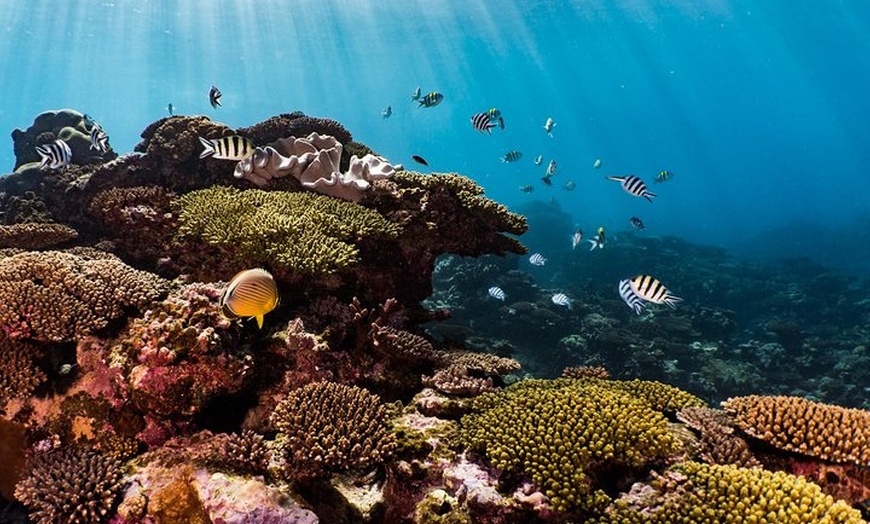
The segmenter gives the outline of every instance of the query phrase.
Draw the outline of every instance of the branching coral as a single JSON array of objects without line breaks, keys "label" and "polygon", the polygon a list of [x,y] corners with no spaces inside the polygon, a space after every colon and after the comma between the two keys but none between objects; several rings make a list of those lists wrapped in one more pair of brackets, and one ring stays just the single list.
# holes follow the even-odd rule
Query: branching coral
[{"label": "branching coral", "polygon": [[365,470],[377,465],[390,455],[395,444],[386,427],[386,412],[378,397],[361,388],[326,382],[317,382],[302,387],[289,393],[285,399],[279,403],[272,415],[272,422],[279,432],[276,440],[283,443],[284,456],[288,476],[323,476],[335,472],[352,469]]},{"label": "branching coral", "polygon": [[0,225],[0,247],[13,247],[27,250],[40,249],[65,242],[78,236],[77,232],[72,228],[63,224],[34,222],[35,223],[23,223],[8,225]]},{"label": "branching coral", "polygon": [[33,365],[33,359],[37,352],[37,348],[22,341],[11,339],[4,333],[0,331],[0,409],[9,400],[17,398],[24,398],[30,395],[34,389],[42,383],[46,378],[44,373]]},{"label": "branching coral", "polygon": [[263,436],[250,430],[245,430],[240,434],[218,435],[210,442],[211,452],[208,462],[227,469],[241,473],[259,474],[261,475],[267,472],[271,456],[271,452]]},{"label": "branching coral", "polygon": [[319,276],[332,274],[356,263],[358,251],[354,244],[360,237],[395,238],[401,230],[400,226],[390,222],[376,212],[353,203],[305,192],[287,192],[252,190],[242,191],[226,187],[213,187],[183,195],[177,202],[182,206],[180,238],[188,242],[203,242],[227,253],[270,264],[277,270],[289,271],[300,275]]},{"label": "branching coral", "polygon": [[123,488],[121,463],[89,448],[67,448],[37,455],[30,464],[25,475],[16,487],[15,496],[31,510],[30,516],[38,524],[55,524],[60,522],[74,524],[95,524],[103,521]]},{"label": "branching coral", "polygon": [[870,461],[870,412],[819,403],[796,397],[751,395],[729,399],[723,403],[724,410],[733,415],[736,423],[746,433],[781,449],[836,462],[851,462],[866,466]]},{"label": "branching coral", "polygon": [[707,462],[715,464],[730,464],[745,467],[760,467],[761,465],[751,451],[743,438],[734,434],[733,421],[728,415],[721,411],[705,407],[687,407],[677,412],[677,418],[684,423],[698,434],[702,446],[701,457]]},{"label": "branching coral", "polygon": [[56,251],[42,252],[25,252],[3,259],[0,268],[0,326],[15,338],[29,337],[37,340],[57,342],[69,341],[106,326],[109,321],[122,315],[126,306],[142,308],[162,293],[168,284],[162,279],[149,273],[133,269],[116,258],[92,258],[83,254],[78,255]]},{"label": "branching coral", "polygon": [[424,386],[433,388],[439,391],[450,395],[467,396],[475,396],[494,389],[493,381],[491,377],[485,377],[471,376],[467,368],[460,366],[451,366],[439,370],[432,376],[422,376],[422,382]]},{"label": "branching coral", "polygon": [[851,508],[845,503],[823,494],[818,486],[799,477],[757,469],[745,469],[732,466],[707,465],[689,462],[675,466],[652,483],[654,491],[642,494],[641,501],[635,503],[628,497],[619,500],[605,518],[595,521],[599,524],[659,524],[751,522],[757,524],[802,523],[859,524],[863,522],[858,511]]},{"label": "branching coral", "polygon": [[464,438],[472,448],[483,452],[499,469],[520,471],[536,483],[559,510],[576,509],[591,511],[600,510],[610,499],[596,484],[596,471],[600,468],[635,468],[664,459],[679,450],[677,443],[669,431],[667,420],[645,402],[617,389],[607,387],[606,383],[563,380],[554,381],[534,380],[520,382],[498,393],[485,394],[473,402],[478,412],[462,418]]},{"label": "branching coral", "polygon": [[605,379],[609,379],[609,374],[606,368],[599,366],[576,366],[572,367],[568,367],[563,370],[562,375],[564,378],[579,379],[592,378]]}]

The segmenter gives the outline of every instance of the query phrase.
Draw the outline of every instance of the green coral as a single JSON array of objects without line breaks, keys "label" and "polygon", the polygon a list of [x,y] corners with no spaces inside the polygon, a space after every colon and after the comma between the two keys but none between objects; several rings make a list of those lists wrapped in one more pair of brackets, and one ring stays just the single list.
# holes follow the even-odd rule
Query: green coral
[{"label": "green coral", "polygon": [[656,410],[668,413],[674,413],[688,407],[705,407],[706,403],[697,397],[676,387],[656,381],[648,381],[635,379],[628,381],[607,381],[610,387],[616,388],[631,394],[632,396],[644,399]]},{"label": "green coral", "polygon": [[396,238],[402,229],[374,211],[357,204],[309,192],[290,192],[234,189],[230,187],[215,186],[186,194],[175,201],[181,206],[179,237],[183,240],[200,240],[219,249],[302,275],[317,276],[333,274],[357,263],[358,250],[354,242],[363,237]]},{"label": "green coral", "polygon": [[610,499],[597,484],[596,472],[615,467],[639,468],[673,455],[679,450],[679,444],[669,430],[667,419],[645,400],[613,386],[610,381],[582,381],[566,379],[522,381],[500,392],[484,394],[473,403],[478,412],[462,418],[462,435],[471,448],[483,452],[499,469],[520,471],[537,483],[557,510],[601,511]]},{"label": "green coral", "polygon": [[864,522],[858,511],[822,492],[820,487],[802,478],[780,472],[687,462],[673,467],[668,473],[652,482],[652,486],[657,492],[638,507],[627,500],[619,500],[605,518],[598,520],[598,524],[667,524],[746,523],[763,524],[786,523],[829,523],[856,524]]}]

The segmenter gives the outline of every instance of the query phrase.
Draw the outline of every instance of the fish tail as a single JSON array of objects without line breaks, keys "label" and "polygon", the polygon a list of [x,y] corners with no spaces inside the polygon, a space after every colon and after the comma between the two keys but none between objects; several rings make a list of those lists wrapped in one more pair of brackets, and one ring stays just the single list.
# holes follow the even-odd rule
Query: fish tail
[{"label": "fish tail", "polygon": [[203,138],[204,137],[199,137],[199,139],[204,148],[203,152],[200,155],[199,159],[205,158],[214,154],[215,150],[213,145],[210,141]]},{"label": "fish tail", "polygon": [[663,302],[667,305],[672,309],[676,309],[677,304],[683,301],[683,299],[679,297],[669,294],[664,298]]},{"label": "fish tail", "polygon": [[650,192],[646,192],[643,196],[650,202],[652,202],[654,197],[658,196],[655,194]]}]

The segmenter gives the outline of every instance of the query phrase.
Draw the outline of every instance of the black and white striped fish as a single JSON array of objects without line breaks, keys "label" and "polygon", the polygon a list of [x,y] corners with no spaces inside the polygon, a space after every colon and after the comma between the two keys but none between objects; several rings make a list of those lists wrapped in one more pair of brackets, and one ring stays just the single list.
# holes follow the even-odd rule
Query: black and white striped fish
[{"label": "black and white striped fish", "polygon": [[517,150],[513,150],[508,152],[502,157],[501,161],[504,163],[509,163],[519,161],[522,157],[522,153]]},{"label": "black and white striped fish", "polygon": [[204,149],[200,156],[201,159],[210,156],[216,159],[227,160],[242,160],[252,155],[254,152],[255,147],[252,141],[244,137],[235,135],[209,140],[199,137]]},{"label": "black and white striped fish", "polygon": [[539,253],[535,253],[530,256],[529,261],[531,265],[538,266],[542,266],[546,264],[547,259]]},{"label": "black and white striped fish", "polygon": [[621,177],[617,176],[608,176],[607,179],[620,182],[624,190],[633,196],[646,198],[650,203],[656,195],[648,190],[647,186],[638,176],[631,175]]},{"label": "black and white striped fish", "polygon": [[640,231],[645,231],[646,227],[642,220],[639,217],[633,216],[629,218],[629,222],[634,229]]},{"label": "black and white striped fish", "polygon": [[504,301],[506,297],[505,292],[501,288],[497,286],[493,286],[488,289],[488,295],[493,298],[499,300]]},{"label": "black and white striped fish", "polygon": [[670,293],[666,287],[657,279],[648,275],[637,275],[630,280],[631,289],[641,298],[646,301],[658,304],[667,304],[670,308],[675,309],[677,304],[683,299]]},{"label": "black and white striped fish", "polygon": [[434,91],[429,93],[420,99],[418,107],[432,107],[436,106],[442,102],[444,98],[444,95],[436,91]]},{"label": "black and white striped fish", "polygon": [[563,293],[556,293],[551,297],[551,301],[555,304],[561,306],[567,307],[569,310],[572,309],[572,305],[571,300],[568,296]]},{"label": "black and white striped fish", "polygon": [[212,85],[209,91],[209,101],[212,107],[216,108],[221,105],[220,100],[222,94],[221,92],[216,86]]},{"label": "black and white striped fish", "polygon": [[70,165],[72,157],[72,152],[68,144],[63,139],[56,139],[53,143],[36,146],[36,152],[40,155],[41,159],[40,169],[61,169]]},{"label": "black and white striped fish", "polygon": [[623,300],[638,316],[646,306],[646,302],[633,291],[629,279],[624,279],[619,282],[619,295]]},{"label": "black and white striped fish", "polygon": [[491,120],[487,112],[479,113],[472,116],[470,120],[472,125],[474,129],[482,133],[491,134],[491,129],[497,125],[496,123]]},{"label": "black and white striped fish", "polygon": [[90,150],[96,150],[98,153],[103,154],[108,151],[108,142],[109,138],[99,125],[95,125],[91,128],[90,135]]}]

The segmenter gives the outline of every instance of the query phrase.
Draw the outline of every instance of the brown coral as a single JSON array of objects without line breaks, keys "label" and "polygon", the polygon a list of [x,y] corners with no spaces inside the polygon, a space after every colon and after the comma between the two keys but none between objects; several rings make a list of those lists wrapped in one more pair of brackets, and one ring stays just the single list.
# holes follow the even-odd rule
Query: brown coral
[{"label": "brown coral", "polygon": [[592,378],[605,379],[609,379],[609,374],[606,368],[599,366],[575,366],[571,367],[566,367],[563,371],[561,376],[565,378],[578,379]]},{"label": "brown coral", "polygon": [[30,516],[38,524],[54,524],[62,522],[72,524],[93,524],[103,521],[123,488],[121,462],[88,448],[68,448],[37,455],[29,465],[26,474],[16,487],[15,496],[31,510]]},{"label": "brown coral", "polygon": [[422,382],[424,386],[433,388],[442,393],[450,395],[465,396],[476,396],[495,389],[492,378],[473,376],[469,374],[469,370],[465,367],[457,365],[438,370],[433,376],[422,376]]},{"label": "brown coral", "polygon": [[245,430],[241,434],[219,435],[211,442],[212,454],[209,461],[214,464],[240,473],[263,474],[267,472],[271,454],[268,446],[263,436],[253,431]]},{"label": "brown coral", "polygon": [[34,222],[8,225],[0,225],[0,247],[13,247],[27,250],[34,249],[40,249],[65,242],[77,237],[78,233],[72,228],[63,224]]},{"label": "brown coral", "polygon": [[386,427],[386,412],[378,397],[361,388],[328,382],[318,382],[309,384],[291,392],[276,408],[272,416],[272,422],[279,431],[277,441],[282,441],[288,477],[323,476],[333,472],[351,469],[366,470],[382,462],[392,452],[394,442]]},{"label": "brown coral", "polygon": [[29,337],[41,341],[64,342],[105,327],[110,320],[121,316],[127,306],[143,307],[162,293],[167,284],[163,279],[149,273],[133,269],[117,258],[96,258],[57,251],[42,252],[26,252],[5,258],[0,266],[0,326],[14,338]]},{"label": "brown coral", "polygon": [[734,434],[733,421],[727,414],[721,411],[705,407],[687,407],[677,412],[677,418],[698,434],[702,447],[701,456],[706,462],[716,464],[731,464],[743,467],[761,467],[760,463],[752,453],[744,439]]},{"label": "brown coral", "polygon": [[264,121],[247,128],[241,128],[237,130],[238,134],[249,137],[256,144],[266,144],[288,136],[307,136],[312,133],[323,134],[333,136],[341,143],[347,145],[352,139],[351,133],[340,123],[332,119],[307,116],[300,112],[296,112],[272,117]]},{"label": "brown coral", "polygon": [[35,388],[45,380],[45,374],[33,365],[33,358],[37,351],[36,347],[21,341],[11,339],[0,331],[0,409],[9,399],[22,398],[29,396]]},{"label": "brown coral", "polygon": [[778,448],[835,462],[849,462],[865,465],[870,463],[870,412],[810,401],[799,397],[751,395],[731,398],[722,403],[724,410],[734,416],[736,424],[749,435],[764,441]]}]

